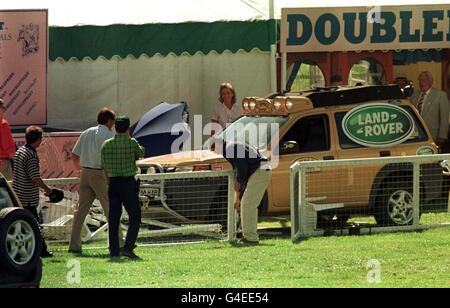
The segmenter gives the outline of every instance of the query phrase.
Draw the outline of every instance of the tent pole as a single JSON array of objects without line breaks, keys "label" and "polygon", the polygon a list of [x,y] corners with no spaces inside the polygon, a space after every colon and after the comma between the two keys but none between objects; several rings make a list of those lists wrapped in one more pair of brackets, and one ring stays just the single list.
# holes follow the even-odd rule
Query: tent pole
[{"label": "tent pole", "polygon": [[285,91],[286,89],[287,84],[286,80],[287,76],[287,53],[285,52],[283,52],[281,56],[281,91]]},{"label": "tent pole", "polygon": [[[276,67],[277,55],[277,24],[278,23],[274,22],[274,44],[271,44],[270,49],[270,77],[271,83],[270,87],[271,93],[273,93],[277,92],[277,71]],[[276,0],[269,0],[269,20],[271,20],[275,21],[275,8],[274,1]]]},{"label": "tent pole", "polygon": [[276,63],[276,45],[271,45],[271,53],[270,58],[271,58],[270,63],[270,67],[271,85],[271,93],[273,93],[277,92],[277,88]]}]

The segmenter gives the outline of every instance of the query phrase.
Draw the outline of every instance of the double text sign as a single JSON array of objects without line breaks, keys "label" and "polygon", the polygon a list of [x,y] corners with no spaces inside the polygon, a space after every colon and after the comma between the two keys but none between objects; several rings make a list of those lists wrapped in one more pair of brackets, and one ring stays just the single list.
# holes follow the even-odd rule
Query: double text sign
[{"label": "double text sign", "polygon": [[290,8],[282,9],[281,34],[281,52],[313,52],[377,50],[423,49],[438,48],[447,48],[450,44],[450,3],[440,5],[398,6],[352,7],[326,8]]}]

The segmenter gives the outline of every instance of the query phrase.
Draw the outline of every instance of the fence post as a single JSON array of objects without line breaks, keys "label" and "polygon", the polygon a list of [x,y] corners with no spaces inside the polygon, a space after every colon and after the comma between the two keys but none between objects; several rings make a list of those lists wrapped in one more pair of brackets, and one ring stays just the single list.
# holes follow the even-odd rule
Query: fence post
[{"label": "fence post", "polygon": [[420,163],[416,161],[413,164],[413,215],[414,213],[413,220],[413,225],[417,226],[418,225],[420,224]]},{"label": "fence post", "polygon": [[236,211],[234,207],[235,197],[235,191],[234,187],[235,185],[234,180],[234,176],[232,175],[228,175],[228,242],[232,242],[236,240],[236,226],[237,228],[236,219]]},{"label": "fence post", "polygon": [[300,224],[300,229],[299,227],[300,232],[299,236],[301,237],[303,236],[307,236],[307,232],[306,228],[307,224],[307,216],[306,195],[307,194],[306,187],[307,180],[306,177],[306,168],[301,164],[300,164],[299,185],[300,183],[299,195],[299,199],[298,197],[299,202]]},{"label": "fence post", "polygon": [[299,163],[297,162],[291,166],[290,175],[290,208],[291,230],[291,238],[292,242],[296,242],[296,235],[299,230],[299,172]]}]

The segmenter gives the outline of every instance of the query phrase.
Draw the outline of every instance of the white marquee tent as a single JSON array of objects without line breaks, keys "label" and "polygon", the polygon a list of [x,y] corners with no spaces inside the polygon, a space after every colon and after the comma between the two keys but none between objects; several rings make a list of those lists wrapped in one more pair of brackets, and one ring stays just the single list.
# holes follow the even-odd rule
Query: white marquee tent
[{"label": "white marquee tent", "polygon": [[[47,0],[22,0],[18,1],[2,1],[0,9],[15,9],[50,8],[49,22],[51,26],[100,25],[123,24],[168,23],[178,23],[190,21],[212,22],[216,21],[265,19],[269,19],[269,6],[270,0],[229,0],[225,1],[213,0],[130,0],[126,1],[108,0],[80,0],[76,2]],[[274,0],[275,10],[275,18],[279,19],[282,7],[330,7],[353,6],[404,5],[415,5],[448,3],[448,0],[397,0],[393,1],[383,0],[373,0],[367,3],[355,0],[325,0],[321,1],[311,0]]]},{"label": "white marquee tent", "polygon": [[[83,129],[95,123],[97,110],[103,106],[108,106],[136,120],[150,108],[162,101],[172,102],[187,101],[191,108],[191,114],[201,114],[208,120],[218,96],[218,87],[221,82],[231,82],[236,88],[239,101],[245,96],[263,96],[272,91],[273,57],[269,48],[274,41],[274,23],[267,22],[270,18],[269,0],[229,0],[225,1],[211,0],[163,0],[94,1],[80,0],[76,2],[40,0],[23,0],[1,3],[0,9],[26,9],[49,8],[50,45],[48,115],[49,126],[72,129]],[[275,0],[274,18],[279,19],[281,7],[352,6],[359,6],[361,2],[339,0],[318,2],[309,0]],[[435,4],[449,1],[422,1],[406,0],[392,2],[373,0],[370,5]]]}]

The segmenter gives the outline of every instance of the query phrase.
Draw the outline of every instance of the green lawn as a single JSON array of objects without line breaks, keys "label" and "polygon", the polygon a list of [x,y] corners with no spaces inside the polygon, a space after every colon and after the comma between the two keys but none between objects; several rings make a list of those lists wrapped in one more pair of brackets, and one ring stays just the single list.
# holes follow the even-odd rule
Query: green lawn
[{"label": "green lawn", "polygon": [[[135,251],[142,257],[142,261],[130,261],[123,259],[113,262],[108,258],[106,250],[85,250],[84,255],[78,259],[81,263],[81,284],[71,285],[67,283],[67,262],[74,257],[59,248],[55,258],[45,260],[42,287],[214,287],[387,287],[450,287],[450,228],[442,228],[416,233],[400,233],[368,236],[312,238],[293,245],[287,236],[279,238],[263,238],[261,245],[254,247],[234,246],[225,242],[211,241],[199,244],[164,247],[140,247]],[[382,267],[381,276],[382,284],[374,285],[367,283],[367,262],[372,259],[380,260]]]}]

